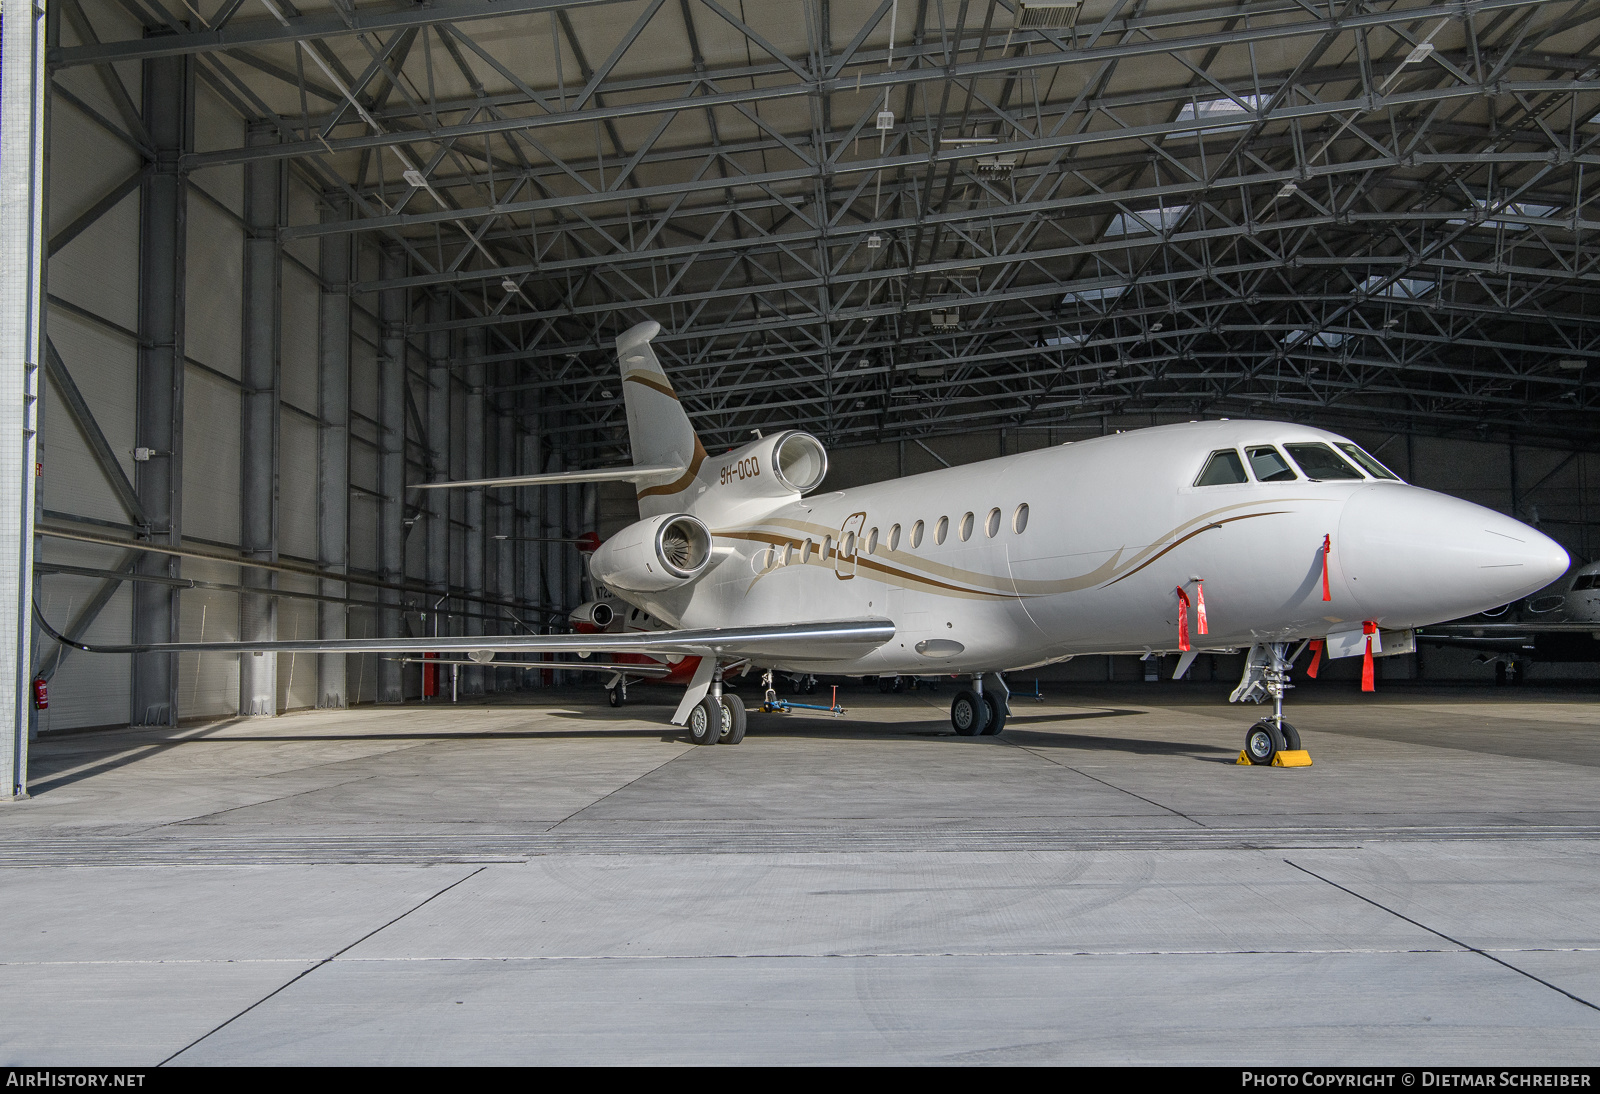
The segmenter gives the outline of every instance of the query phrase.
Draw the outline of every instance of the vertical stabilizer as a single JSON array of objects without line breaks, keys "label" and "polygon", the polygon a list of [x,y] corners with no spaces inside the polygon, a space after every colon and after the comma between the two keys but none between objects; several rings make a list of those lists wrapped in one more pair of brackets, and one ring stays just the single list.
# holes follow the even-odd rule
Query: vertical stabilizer
[{"label": "vertical stabilizer", "polygon": [[642,482],[636,486],[641,517],[650,517],[665,513],[686,511],[706,488],[697,479],[707,456],[649,342],[660,332],[660,324],[650,320],[632,328],[617,338],[617,347],[633,462],[638,466],[667,465],[687,469],[673,481]]}]

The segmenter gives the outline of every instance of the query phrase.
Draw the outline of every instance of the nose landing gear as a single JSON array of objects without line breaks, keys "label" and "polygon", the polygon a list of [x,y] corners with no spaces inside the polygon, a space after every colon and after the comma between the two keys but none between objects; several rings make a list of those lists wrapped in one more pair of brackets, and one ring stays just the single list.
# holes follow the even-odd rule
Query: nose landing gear
[{"label": "nose landing gear", "polygon": [[1256,722],[1247,732],[1245,746],[1236,762],[1241,765],[1266,766],[1311,766],[1309,756],[1304,752],[1297,729],[1283,719],[1283,701],[1285,693],[1294,686],[1288,681],[1293,660],[1306,648],[1304,643],[1291,654],[1287,654],[1289,643],[1257,644],[1251,648],[1240,683],[1230,697],[1230,702],[1252,701],[1259,703],[1270,697],[1274,708],[1273,715]]}]

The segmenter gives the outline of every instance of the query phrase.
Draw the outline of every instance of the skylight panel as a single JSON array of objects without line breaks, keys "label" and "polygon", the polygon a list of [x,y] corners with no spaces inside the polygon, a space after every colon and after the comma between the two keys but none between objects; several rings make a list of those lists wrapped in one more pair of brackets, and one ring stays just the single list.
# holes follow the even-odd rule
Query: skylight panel
[{"label": "skylight panel", "polygon": [[1284,339],[1284,344],[1286,348],[1295,346],[1303,342],[1323,348],[1334,348],[1346,341],[1346,335],[1336,332],[1323,331],[1317,332],[1301,329],[1297,329],[1289,332]]},{"label": "skylight panel", "polygon": [[1372,275],[1359,284],[1353,292],[1360,294],[1376,295],[1384,297],[1406,299],[1419,299],[1437,287],[1435,282],[1411,278],[1399,278],[1380,290],[1378,286],[1387,279],[1381,275]]},{"label": "skylight panel", "polygon": [[[1203,122],[1238,115],[1246,115],[1257,110],[1262,99],[1255,95],[1242,95],[1239,99],[1223,98],[1184,104],[1178,113],[1177,122]],[[1207,135],[1237,131],[1248,128],[1249,122],[1205,129]],[[1178,138],[1187,138],[1197,136],[1195,131],[1169,135]]]},{"label": "skylight panel", "polygon": [[1189,209],[1188,205],[1120,213],[1113,219],[1104,234],[1104,238],[1148,234],[1170,230],[1183,219]]},{"label": "skylight panel", "polygon": [[[1532,218],[1547,217],[1558,211],[1559,207],[1534,203],[1504,203],[1491,207],[1487,200],[1473,198],[1473,204],[1480,210]],[[1498,218],[1488,218],[1479,222],[1479,226],[1493,228],[1504,228],[1511,231],[1523,231],[1529,229],[1530,225]],[[1472,223],[1465,218],[1452,218],[1445,222],[1449,225],[1464,225]]]},{"label": "skylight panel", "polygon": [[1071,333],[1064,331],[1059,331],[1055,334],[1046,336],[1041,341],[1040,345],[1047,347],[1080,347],[1085,343],[1086,337],[1081,333]]},{"label": "skylight panel", "polygon": [[1074,304],[1095,303],[1113,299],[1121,295],[1125,290],[1125,286],[1117,285],[1101,288],[1086,289],[1067,293],[1062,299],[1062,304]]}]

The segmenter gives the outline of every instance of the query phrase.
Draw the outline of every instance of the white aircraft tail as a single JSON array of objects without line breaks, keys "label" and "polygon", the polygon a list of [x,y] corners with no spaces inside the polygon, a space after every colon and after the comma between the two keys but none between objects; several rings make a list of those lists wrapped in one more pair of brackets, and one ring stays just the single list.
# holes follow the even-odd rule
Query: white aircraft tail
[{"label": "white aircraft tail", "polygon": [[661,328],[659,324],[649,320],[630,329],[617,338],[617,348],[633,461],[636,466],[661,465],[682,468],[682,472],[669,480],[660,478],[636,484],[641,517],[688,511],[709,486],[698,479],[707,455],[650,344]]}]

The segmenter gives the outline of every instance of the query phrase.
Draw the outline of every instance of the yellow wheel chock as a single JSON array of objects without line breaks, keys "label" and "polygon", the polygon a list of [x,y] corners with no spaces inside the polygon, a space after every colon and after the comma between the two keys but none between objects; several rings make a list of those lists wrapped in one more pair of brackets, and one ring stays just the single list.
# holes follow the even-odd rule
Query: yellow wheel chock
[{"label": "yellow wheel chock", "polygon": [[[1307,750],[1280,750],[1275,753],[1270,766],[1281,767],[1303,767],[1312,766],[1312,761]],[[1241,766],[1253,766],[1245,751],[1242,749],[1235,763]]]}]

